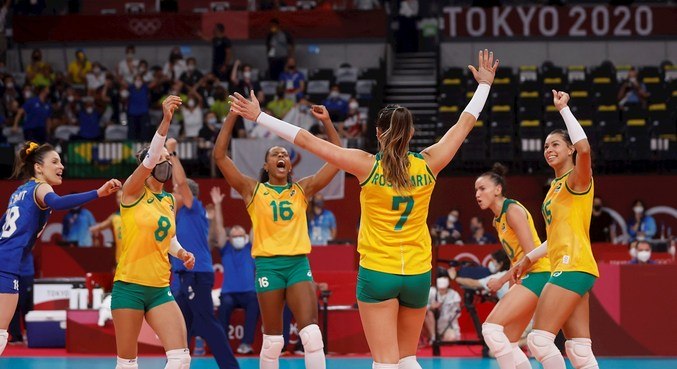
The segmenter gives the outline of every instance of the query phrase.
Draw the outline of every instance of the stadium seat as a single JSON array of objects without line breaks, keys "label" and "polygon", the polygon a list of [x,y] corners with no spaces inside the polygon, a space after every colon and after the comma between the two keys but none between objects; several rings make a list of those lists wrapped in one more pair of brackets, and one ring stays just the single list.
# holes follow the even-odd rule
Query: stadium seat
[{"label": "stadium seat", "polygon": [[629,160],[649,160],[651,156],[650,147],[650,141],[649,128],[647,124],[647,120],[642,118],[637,118],[633,119],[630,119],[625,122],[626,126],[625,140],[628,153]]},{"label": "stadium seat", "polygon": [[490,139],[489,154],[490,159],[492,160],[504,162],[509,162],[513,161],[514,157],[514,152],[513,137],[506,135],[498,136],[500,135],[491,135]]},{"label": "stadium seat", "polygon": [[366,79],[362,79],[357,81],[355,87],[356,93],[358,98],[371,98],[373,94],[373,89],[377,84],[376,80]]},{"label": "stadium seat", "polygon": [[543,132],[541,122],[538,120],[521,120],[519,123],[518,133],[520,141],[520,150],[522,159],[529,160],[538,160],[542,157],[543,141]]},{"label": "stadium seat", "polygon": [[542,108],[542,104],[539,91],[535,90],[536,91],[524,91],[520,92],[519,98],[517,102],[517,107],[518,115],[520,120],[541,120],[543,115]]},{"label": "stadium seat", "polygon": [[106,141],[119,141],[126,140],[128,136],[128,127],[123,125],[113,124],[115,125],[110,125],[106,127],[104,135]]},{"label": "stadium seat", "polygon": [[342,67],[337,69],[335,73],[336,79],[336,83],[351,82],[355,83],[358,78],[358,72],[359,72],[357,68],[349,67]]},{"label": "stadium seat", "polygon": [[71,136],[77,136],[79,132],[80,128],[79,126],[63,125],[56,128],[54,133],[54,137],[59,140],[62,141],[69,141],[71,138]]},{"label": "stadium seat", "polygon": [[6,137],[7,143],[12,144],[17,144],[21,143],[25,141],[23,133],[23,131],[20,126],[19,129],[16,133],[12,132],[12,127],[3,127],[2,132],[2,134]]},{"label": "stadium seat", "polygon": [[306,93],[312,95],[321,94],[325,96],[325,97],[329,94],[330,90],[330,86],[331,84],[329,80],[311,80],[307,82]]},{"label": "stadium seat", "polygon": [[476,121],[475,126],[465,139],[464,143],[461,147],[461,155],[464,162],[469,161],[484,162],[487,158],[487,130],[485,126],[486,120],[482,120],[483,116],[479,116],[481,118]]}]

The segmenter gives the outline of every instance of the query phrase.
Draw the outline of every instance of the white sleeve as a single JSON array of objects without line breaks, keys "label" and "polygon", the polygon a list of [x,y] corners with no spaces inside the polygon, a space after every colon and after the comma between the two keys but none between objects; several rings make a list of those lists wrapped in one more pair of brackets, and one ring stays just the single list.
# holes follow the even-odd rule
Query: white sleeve
[{"label": "white sleeve", "polygon": [[178,253],[179,255],[180,250],[183,250],[183,248],[179,242],[176,236],[175,236],[170,240],[170,244],[169,253],[170,255],[175,257],[178,258]]}]

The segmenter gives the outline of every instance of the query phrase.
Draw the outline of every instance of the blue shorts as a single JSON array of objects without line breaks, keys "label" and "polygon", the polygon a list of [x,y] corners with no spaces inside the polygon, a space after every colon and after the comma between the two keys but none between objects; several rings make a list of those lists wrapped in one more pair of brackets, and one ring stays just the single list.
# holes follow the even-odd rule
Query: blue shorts
[{"label": "blue shorts", "polygon": [[19,294],[19,277],[13,274],[8,273],[0,271],[0,293],[7,294]]}]

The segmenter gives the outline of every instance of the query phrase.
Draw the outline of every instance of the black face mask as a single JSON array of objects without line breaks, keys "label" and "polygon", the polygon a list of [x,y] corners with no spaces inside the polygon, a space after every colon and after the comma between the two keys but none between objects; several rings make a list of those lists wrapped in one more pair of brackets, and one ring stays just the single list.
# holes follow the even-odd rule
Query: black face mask
[{"label": "black face mask", "polygon": [[169,180],[172,176],[172,164],[168,161],[164,161],[164,162],[157,164],[153,169],[151,173],[153,177],[159,182],[164,183]]},{"label": "black face mask", "polygon": [[598,212],[602,209],[602,206],[600,205],[595,205],[594,204],[593,209]]}]

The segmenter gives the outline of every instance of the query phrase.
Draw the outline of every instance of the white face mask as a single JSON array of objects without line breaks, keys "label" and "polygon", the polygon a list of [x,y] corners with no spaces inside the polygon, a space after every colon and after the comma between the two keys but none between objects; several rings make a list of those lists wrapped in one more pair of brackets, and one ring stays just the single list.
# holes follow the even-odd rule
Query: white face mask
[{"label": "white face mask", "polygon": [[243,73],[243,78],[246,79],[250,79],[251,77],[251,71],[246,71],[244,72]]},{"label": "white face mask", "polygon": [[139,80],[136,80],[134,83],[135,87],[138,89],[139,89],[143,86],[143,82]]},{"label": "white face mask", "polygon": [[129,91],[127,90],[121,90],[120,92],[120,96],[123,98],[127,98],[129,95]]},{"label": "white face mask", "polygon": [[489,271],[493,274],[497,273],[499,270],[497,263],[495,261],[491,260],[488,265],[488,267]]},{"label": "white face mask", "polygon": [[27,99],[31,98],[32,96],[32,92],[30,91],[25,91],[24,93],[24,97]]},{"label": "white face mask", "polygon": [[438,290],[441,289],[447,289],[449,286],[450,282],[448,278],[442,277],[440,277],[436,279],[436,286]]},{"label": "white face mask", "polygon": [[245,247],[246,243],[247,243],[246,238],[247,237],[242,236],[238,236],[236,237],[232,237],[231,239],[231,243],[236,250],[239,250]]},{"label": "white face mask", "polygon": [[189,108],[193,108],[195,105],[195,100],[191,99],[187,101],[189,102],[187,103]]},{"label": "white face mask", "polygon": [[636,214],[640,214],[643,213],[644,209],[642,206],[635,206],[633,209],[633,210]]},{"label": "white face mask", "polygon": [[93,107],[88,107],[85,109],[87,114],[92,114],[94,110]]},{"label": "white face mask", "polygon": [[331,91],[329,95],[332,98],[338,98],[339,96],[339,92],[337,91]]},{"label": "white face mask", "polygon": [[458,220],[456,216],[452,215],[449,215],[447,219],[448,222],[450,223],[454,223]]},{"label": "white face mask", "polygon": [[641,262],[646,263],[651,257],[651,251],[649,250],[644,250],[646,251],[641,251],[637,252],[637,259]]},{"label": "white face mask", "polygon": [[352,102],[349,104],[349,108],[355,110],[359,108],[359,104],[356,102]]},{"label": "white face mask", "polygon": [[636,258],[637,256],[637,252],[636,248],[631,248],[629,251],[629,253],[631,257],[632,258]]},{"label": "white face mask", "polygon": [[69,95],[68,97],[67,95],[67,101],[69,102],[73,102],[75,99],[73,95]]}]

